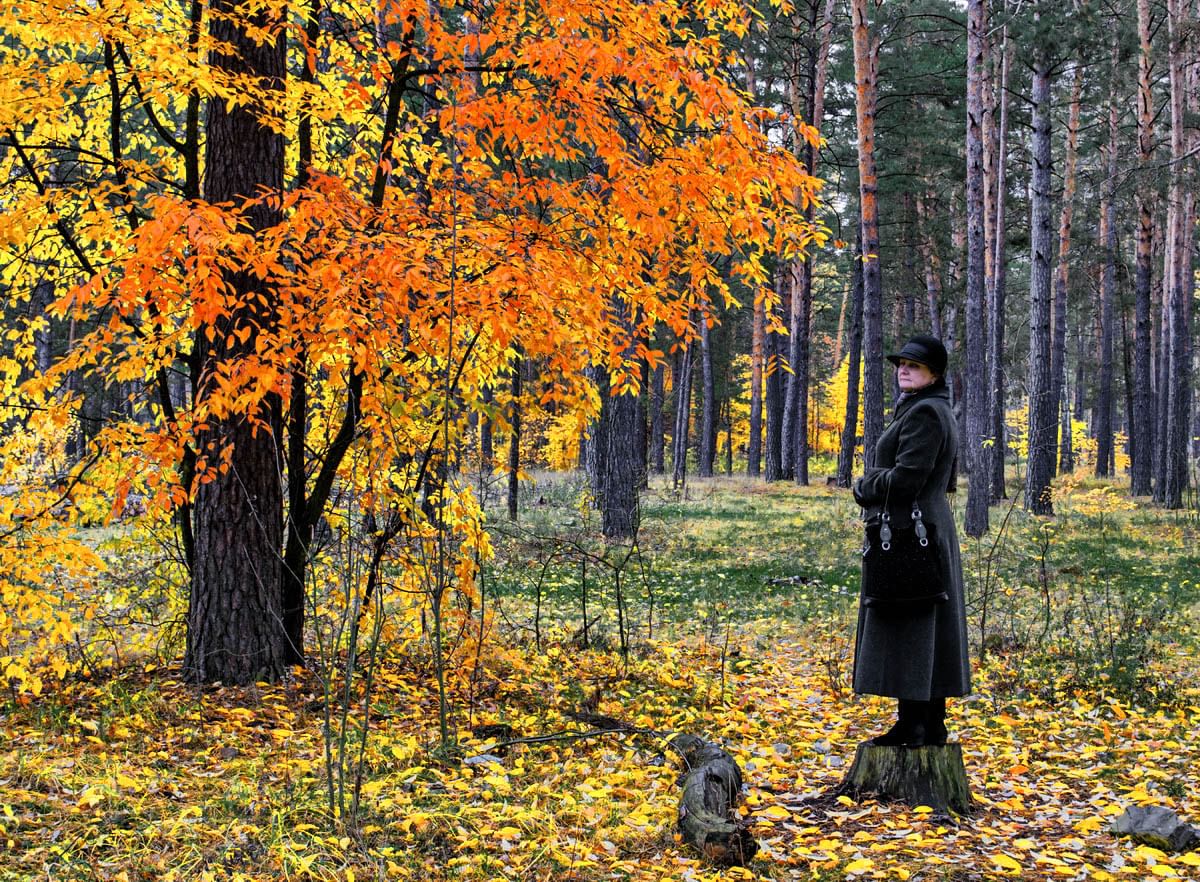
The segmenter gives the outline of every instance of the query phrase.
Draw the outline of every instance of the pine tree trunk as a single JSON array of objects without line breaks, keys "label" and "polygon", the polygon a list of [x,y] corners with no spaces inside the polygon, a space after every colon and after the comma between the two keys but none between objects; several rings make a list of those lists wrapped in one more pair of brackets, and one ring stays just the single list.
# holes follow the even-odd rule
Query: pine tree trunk
[{"label": "pine tree trunk", "polygon": [[677,375],[673,379],[675,405],[673,443],[673,486],[677,491],[686,482],[687,456],[689,447],[691,394],[691,380],[694,345],[690,343],[682,351],[679,359]]},{"label": "pine tree trunk", "polygon": [[697,324],[701,346],[701,373],[703,398],[702,402],[698,465],[698,476],[702,478],[712,478],[714,473],[717,440],[716,429],[716,409],[711,336],[706,312],[702,309],[698,315]]},{"label": "pine tree trunk", "polygon": [[665,385],[665,365],[660,361],[652,371],[650,402],[649,458],[651,471],[658,476],[665,473],[665,438],[664,415]]},{"label": "pine tree trunk", "polygon": [[507,509],[508,519],[515,522],[519,515],[519,484],[521,427],[522,410],[521,406],[522,384],[522,367],[524,360],[519,347],[514,355],[510,371],[510,390],[511,398],[509,416],[510,427],[507,464]]},{"label": "pine tree trunk", "polygon": [[1188,11],[1182,0],[1168,0],[1170,110],[1172,163],[1171,167],[1170,204],[1174,222],[1168,228],[1170,261],[1168,265],[1170,273],[1166,295],[1168,316],[1164,319],[1168,329],[1166,442],[1164,446],[1164,489],[1161,500],[1166,507],[1175,509],[1183,507],[1183,495],[1188,485],[1188,465],[1191,400],[1191,294],[1193,285],[1191,263],[1195,218],[1195,195],[1189,186],[1186,125],[1188,96],[1187,59],[1195,57],[1196,49],[1186,17]]},{"label": "pine tree trunk", "polygon": [[[185,671],[190,680],[244,684],[281,676],[287,655],[282,596],[283,492],[281,477],[282,406],[277,396],[268,396],[254,413],[210,420],[196,440],[201,456],[208,457],[209,469],[196,488],[194,511],[195,560],[191,575]],[[284,136],[261,122],[254,106],[228,104],[222,97],[209,100],[206,151],[206,201],[244,206],[263,192],[282,194],[284,174]],[[192,357],[198,369],[196,410],[204,415],[209,399],[218,395],[217,368],[253,356],[258,335],[277,323],[275,292],[250,272],[227,272],[226,282],[236,304],[212,326],[197,330]],[[209,63],[224,73],[255,77],[266,89],[282,89],[286,78],[285,45],[280,24],[263,11],[244,24],[245,12],[235,14],[232,0],[212,0],[209,32],[216,43],[231,46],[232,54],[214,50]],[[244,209],[243,228],[250,233],[266,230],[280,222],[279,209],[261,201]],[[273,42],[250,38],[246,25],[275,31]],[[229,449],[228,469],[217,469],[224,447]]]},{"label": "pine tree trunk", "polygon": [[1045,48],[1039,48],[1033,63],[1032,110],[1031,243],[1029,380],[1029,457],[1026,477],[1025,506],[1035,514],[1053,514],[1050,483],[1054,475],[1058,410],[1053,406],[1050,357],[1051,343],[1051,266],[1052,248],[1051,233],[1052,167],[1051,136],[1051,65]]},{"label": "pine tree trunk", "polygon": [[989,446],[985,444],[988,435],[987,380],[987,339],[985,323],[985,258],[987,244],[985,240],[983,98],[984,44],[986,14],[983,0],[967,0],[967,131],[966,135],[967,175],[967,278],[964,403],[966,422],[963,450],[969,474],[967,503],[964,528],[968,536],[981,537],[988,529],[991,474]]},{"label": "pine tree trunk", "polygon": [[1096,477],[1111,477],[1114,457],[1113,418],[1114,406],[1114,377],[1113,330],[1117,256],[1116,215],[1116,188],[1119,127],[1117,96],[1117,39],[1115,33],[1112,52],[1108,123],[1107,174],[1101,204],[1101,240],[1104,257],[1101,286],[1100,323],[1100,370],[1096,404],[1095,434],[1097,441],[1095,472]]},{"label": "pine tree trunk", "polygon": [[1138,114],[1139,176],[1137,192],[1138,223],[1134,299],[1134,372],[1133,416],[1130,434],[1131,456],[1131,493],[1137,497],[1152,493],[1153,453],[1155,443],[1154,394],[1152,383],[1152,339],[1151,308],[1155,193],[1149,175],[1154,145],[1152,74],[1153,58],[1151,40],[1150,0],[1138,0],[1137,7],[1139,41]]},{"label": "pine tree trunk", "polygon": [[[1066,334],[1072,230],[1078,149],[1082,72],[1080,64],[1071,68],[1071,91],[1064,157],[1064,184],[1058,236],[1059,241],[1055,285],[1050,377],[1054,412],[1058,414],[1065,382],[1066,360]],[[1060,437],[1060,451],[1064,445],[1070,443]]]},{"label": "pine tree trunk", "polygon": [[1011,50],[1006,26],[1001,37],[1001,69],[996,149],[995,222],[993,226],[993,270],[989,292],[989,389],[990,435],[993,440],[991,486],[990,498],[994,502],[1006,498],[1005,467],[1007,444],[1005,429],[1005,384],[1004,351],[1006,306],[1007,262],[1006,209],[1007,203],[1008,91]]},{"label": "pine tree trunk", "polygon": [[[480,469],[486,474],[491,474],[494,464],[494,435],[492,418],[486,413],[480,413],[479,421]],[[490,384],[482,386],[481,395],[482,403],[489,408],[494,402],[494,392]]]},{"label": "pine tree trunk", "polygon": [[864,323],[864,379],[863,383],[864,439],[864,457],[867,468],[874,464],[874,445],[883,431],[883,369],[882,286],[879,252],[877,181],[875,154],[875,121],[879,40],[870,31],[867,0],[851,0],[856,97],[856,117],[861,228],[863,245]]},{"label": "pine tree trunk", "polygon": [[753,307],[752,322],[750,397],[749,434],[747,453],[747,476],[758,477],[761,471],[763,424],[763,389],[765,346],[765,308],[761,297],[756,297]]},{"label": "pine tree trunk", "polygon": [[[855,260],[852,271],[850,317],[850,337],[847,357],[848,361],[846,403],[837,472],[837,485],[846,488],[851,486],[857,437],[857,421],[859,406],[859,379],[862,350],[862,330],[863,286],[860,260]],[[856,255],[861,253],[861,241],[858,247]]]}]

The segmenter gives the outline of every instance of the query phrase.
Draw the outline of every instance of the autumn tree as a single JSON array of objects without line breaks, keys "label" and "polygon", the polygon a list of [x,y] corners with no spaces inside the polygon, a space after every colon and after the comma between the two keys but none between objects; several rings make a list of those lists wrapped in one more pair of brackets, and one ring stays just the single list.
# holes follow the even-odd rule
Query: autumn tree
[{"label": "autumn tree", "polygon": [[[51,322],[73,322],[78,335],[44,372],[22,377],[5,362],[4,405],[35,415],[20,433],[5,435],[3,461],[28,493],[1,508],[5,537],[27,536],[44,524],[65,476],[29,464],[64,460],[61,426],[74,425],[81,403],[64,378],[115,378],[135,389],[131,407],[107,415],[67,461],[64,484],[77,503],[117,511],[131,492],[145,497],[154,515],[174,514],[192,568],[187,663],[193,678],[246,682],[304,658],[304,613],[315,598],[313,530],[323,517],[347,524],[368,511],[368,589],[390,559],[411,596],[435,604],[415,563],[450,532],[464,561],[486,552],[477,500],[453,470],[469,412],[504,418],[481,390],[504,391],[517,350],[557,380],[541,393],[564,412],[595,415],[599,403],[583,367],[603,364],[620,398],[644,359],[653,368],[665,355],[645,345],[660,324],[687,340],[697,308],[728,299],[731,277],[774,307],[770,261],[794,258],[820,238],[795,205],[815,185],[793,156],[767,139],[764,118],[723,75],[722,39],[747,27],[746,11],[731,3],[696,21],[670,3],[462,7],[394,1],[322,9],[250,6],[229,1],[209,5],[109,4],[71,11],[20,2],[0,12],[6,36],[4,133],[5,285],[24,302],[44,275],[40,249],[69,258],[47,313],[19,332],[31,340]],[[52,188],[46,169],[65,157],[88,171]],[[4,570],[4,597],[26,597],[23,587]],[[54,565],[48,556],[24,559],[23,568]],[[11,562],[17,547],[6,537],[1,556]]]}]

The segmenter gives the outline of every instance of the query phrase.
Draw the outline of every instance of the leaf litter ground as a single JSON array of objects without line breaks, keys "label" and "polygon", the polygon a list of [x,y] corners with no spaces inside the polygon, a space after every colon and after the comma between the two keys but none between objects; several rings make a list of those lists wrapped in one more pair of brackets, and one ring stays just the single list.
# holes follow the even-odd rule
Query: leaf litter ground
[{"label": "leaf litter ground", "polygon": [[[475,671],[464,664],[451,683],[458,748],[438,753],[437,694],[426,647],[417,643],[388,656],[378,676],[356,823],[338,822],[330,814],[322,689],[303,671],[289,683],[240,689],[195,689],[158,670],[120,669],[102,681],[74,680],[37,699],[13,696],[3,705],[0,759],[0,879],[215,880],[341,879],[686,880],[747,879],[1200,879],[1200,855],[1169,855],[1110,836],[1111,819],[1132,804],[1163,805],[1200,820],[1195,770],[1200,731],[1200,693],[1192,654],[1181,645],[1162,655],[1143,674],[1171,687],[1151,703],[1137,703],[1106,687],[1040,682],[1019,654],[994,652],[976,670],[976,692],[951,706],[953,737],[961,741],[977,808],[969,818],[949,818],[933,810],[825,797],[841,780],[857,744],[890,724],[890,701],[846,694],[850,619],[843,607],[826,616],[792,616],[783,614],[735,620],[707,615],[663,625],[654,639],[638,641],[627,662],[614,650],[581,649],[568,630],[548,628],[539,651],[525,629],[493,639]],[[681,846],[674,833],[679,775],[660,738],[647,734],[571,735],[594,728],[578,719],[580,709],[659,733],[690,731],[721,743],[741,764],[748,784],[741,809],[763,847],[749,868],[714,870]],[[516,736],[562,734],[562,738],[500,749],[493,738],[473,739],[471,729],[500,722]],[[527,601],[509,598],[509,618],[527,620]]]}]

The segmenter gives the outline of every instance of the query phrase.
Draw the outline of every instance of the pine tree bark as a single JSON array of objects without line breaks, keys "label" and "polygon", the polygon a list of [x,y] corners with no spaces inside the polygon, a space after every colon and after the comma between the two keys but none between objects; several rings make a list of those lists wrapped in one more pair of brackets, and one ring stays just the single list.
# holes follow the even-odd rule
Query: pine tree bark
[{"label": "pine tree bark", "polygon": [[879,222],[877,196],[878,188],[875,155],[875,125],[879,39],[871,33],[866,0],[852,0],[851,7],[856,97],[856,119],[861,229],[863,246],[864,324],[863,436],[865,466],[870,467],[874,462],[874,447],[883,429],[883,372],[882,283],[879,256]]},{"label": "pine tree bark", "polygon": [[990,246],[994,254],[989,297],[989,389],[990,433],[993,443],[991,458],[991,501],[996,502],[1007,497],[1005,470],[1007,443],[1005,428],[1005,378],[1004,351],[1006,311],[1007,257],[1006,210],[1007,202],[1008,98],[1007,94],[1012,51],[1006,26],[1002,31],[1000,54],[1001,59],[1000,91],[998,96],[999,118],[996,137],[995,183],[993,238]]},{"label": "pine tree bark", "polygon": [[702,478],[713,478],[717,445],[715,387],[711,338],[706,310],[700,310],[697,320],[697,328],[700,339],[702,392],[700,438],[697,475]]},{"label": "pine tree bark", "polygon": [[[811,350],[810,346],[813,286],[813,254],[807,254],[793,263],[789,361],[792,372],[788,377],[784,412],[783,471],[791,474],[797,484],[809,484],[808,414],[811,367]],[[807,29],[820,35],[815,43],[810,42],[806,50],[808,91],[801,102],[799,90],[799,70],[792,72],[792,112],[795,122],[807,115],[809,123],[819,129],[823,124],[824,98],[836,0],[825,0],[822,16],[818,24],[818,0],[810,0]],[[815,174],[818,152],[796,129],[794,133],[797,149],[803,156],[809,174]],[[815,205],[810,202],[803,209],[809,223],[815,219]]]},{"label": "pine tree bark", "polygon": [[[196,443],[208,466],[195,491],[194,516],[195,558],[191,576],[184,671],[192,681],[242,684],[281,676],[287,655],[282,603],[283,485],[281,478],[282,402],[270,394],[253,413],[209,418]],[[284,137],[259,120],[257,108],[212,97],[208,107],[205,198],[211,203],[231,203],[243,213],[242,227],[248,232],[261,232],[280,222],[279,209],[257,198],[264,191],[281,195],[284,181]],[[264,281],[248,271],[228,271],[225,278],[236,304],[213,324],[195,334],[193,356],[198,372],[196,408],[201,415],[218,392],[218,368],[252,355],[259,335],[270,330],[277,321],[276,295]],[[252,77],[266,90],[282,90],[287,75],[282,23],[263,10],[249,17],[230,0],[212,0],[209,33],[218,46],[229,46],[230,52],[214,50],[209,62],[224,73]],[[274,39],[254,39],[248,30],[274,33]],[[229,449],[228,468],[218,468],[224,447]]]},{"label": "pine tree bark", "polygon": [[652,371],[650,394],[650,403],[649,456],[650,468],[655,475],[662,475],[665,471],[665,438],[664,415],[665,387],[665,364],[659,361]]},{"label": "pine tree bark", "polygon": [[[862,332],[863,286],[860,260],[856,260],[852,270],[850,314],[850,332],[849,336],[846,403],[837,472],[837,483],[839,487],[850,488],[853,475],[858,426],[860,364],[862,353]],[[855,253],[857,257],[861,251],[861,241]]]},{"label": "pine tree bark", "polygon": [[1150,0],[1138,0],[1137,7],[1139,41],[1138,112],[1139,181],[1137,191],[1138,222],[1134,295],[1134,368],[1133,417],[1130,429],[1131,461],[1131,493],[1137,497],[1152,493],[1154,433],[1154,392],[1152,384],[1152,340],[1151,307],[1155,196],[1149,173],[1154,151],[1154,117],[1152,83],[1153,60],[1151,38]]},{"label": "pine tree bark", "polygon": [[985,257],[987,246],[985,239],[983,98],[984,44],[987,17],[983,0],[967,0],[967,130],[966,134],[967,178],[967,280],[965,351],[964,355],[966,431],[963,447],[968,471],[968,492],[964,529],[968,536],[981,537],[988,529],[991,474],[990,446],[985,443],[988,435],[987,380],[987,339],[985,323]]},{"label": "pine tree bark", "polygon": [[[1052,169],[1051,133],[1051,65],[1046,47],[1040,46],[1035,51],[1032,76],[1031,195],[1031,213],[1029,389],[1029,456],[1026,476],[1025,503],[1027,509],[1036,514],[1053,514],[1050,483],[1054,475],[1057,426],[1057,412],[1053,405],[1050,356],[1051,344],[1051,264],[1052,252],[1051,229]],[[1035,13],[1035,21],[1041,18],[1040,13]]]},{"label": "pine tree bark", "polygon": [[691,395],[691,380],[694,345],[690,342],[681,350],[677,374],[673,378],[675,405],[673,443],[673,488],[677,490],[686,483],[687,465],[687,458],[689,446]]},{"label": "pine tree bark", "polygon": [[522,386],[522,368],[524,360],[521,350],[517,348],[510,369],[510,390],[511,398],[509,414],[510,427],[507,462],[507,514],[510,521],[517,521],[519,516],[519,489],[520,449],[522,426],[522,410],[521,406]]},{"label": "pine tree bark", "polygon": [[[1057,266],[1055,282],[1051,361],[1050,369],[1054,412],[1066,411],[1063,395],[1066,367],[1066,337],[1073,217],[1077,177],[1078,139],[1082,83],[1082,67],[1076,63],[1071,70],[1071,93],[1064,155],[1063,192],[1059,226]],[[1062,452],[1070,450],[1070,442],[1066,435],[1060,435],[1060,468],[1065,469],[1071,456],[1063,457]],[[1068,436],[1070,424],[1069,418],[1066,422]]]},{"label": "pine tree bark", "polygon": [[1100,371],[1096,402],[1095,429],[1097,452],[1094,472],[1097,477],[1111,477],[1114,458],[1113,418],[1114,408],[1114,375],[1113,330],[1116,276],[1117,246],[1116,223],[1116,186],[1119,134],[1119,121],[1117,99],[1117,46],[1119,42],[1115,33],[1113,39],[1108,117],[1107,172],[1101,202],[1101,240],[1104,258],[1101,283],[1100,324]]},{"label": "pine tree bark", "polygon": [[1190,186],[1189,164],[1186,124],[1189,85],[1187,59],[1195,57],[1194,33],[1186,19],[1188,10],[1183,0],[1168,0],[1169,67],[1171,139],[1171,178],[1169,200],[1173,223],[1168,227],[1169,279],[1166,289],[1168,341],[1167,373],[1165,391],[1167,397],[1166,436],[1163,447],[1164,485],[1160,501],[1168,508],[1177,509],[1183,507],[1183,496],[1188,484],[1188,470],[1191,399],[1191,296],[1193,284],[1191,262],[1195,221],[1195,195]]},{"label": "pine tree bark", "polygon": [[750,397],[749,434],[747,453],[747,476],[758,477],[761,472],[763,421],[763,391],[765,348],[765,307],[761,297],[756,297],[753,307],[752,322]]}]

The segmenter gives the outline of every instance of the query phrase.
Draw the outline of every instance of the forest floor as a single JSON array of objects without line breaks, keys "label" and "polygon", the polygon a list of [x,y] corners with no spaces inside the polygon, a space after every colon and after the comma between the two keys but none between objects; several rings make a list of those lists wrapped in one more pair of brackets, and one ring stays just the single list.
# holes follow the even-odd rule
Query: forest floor
[{"label": "forest floor", "polygon": [[[1200,672],[1196,664],[1196,520],[1128,504],[1107,485],[1079,482],[1063,487],[1059,518],[1043,522],[1010,512],[1000,542],[963,543],[971,591],[971,627],[989,651],[976,646],[975,691],[951,706],[952,739],[961,742],[976,807],[966,818],[928,809],[820,797],[841,781],[857,744],[889,725],[890,702],[848,692],[853,630],[855,512],[844,491],[723,481],[694,485],[681,500],[661,488],[649,496],[642,542],[620,550],[589,543],[571,484],[541,486],[520,528],[498,524],[488,592],[490,637],[479,651],[450,643],[445,741],[440,726],[436,668],[426,640],[387,648],[378,658],[369,695],[360,676],[344,705],[312,671],[271,686],[198,689],[175,680],[170,662],[148,658],[0,703],[0,880],[111,880],[450,879],[483,880],[1200,879],[1200,854],[1171,855],[1112,837],[1111,820],[1131,805],[1162,805],[1200,823]],[[662,736],[682,730],[717,741],[739,761],[747,781],[740,810],[761,846],[750,867],[721,870],[707,865],[677,840],[678,771]],[[600,715],[639,732],[596,732]],[[370,709],[368,738],[360,743],[364,696]],[[588,629],[582,629],[583,585],[588,585]]]}]

